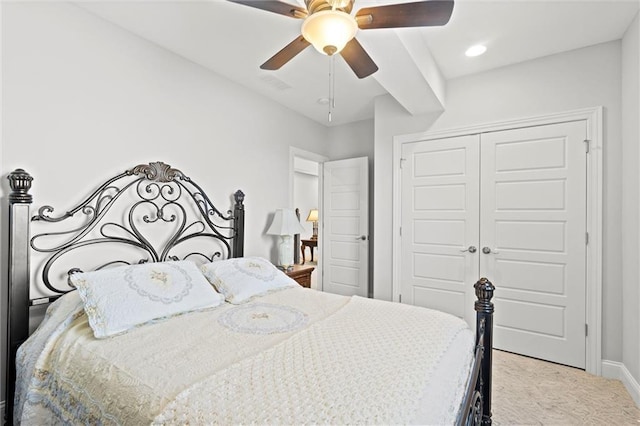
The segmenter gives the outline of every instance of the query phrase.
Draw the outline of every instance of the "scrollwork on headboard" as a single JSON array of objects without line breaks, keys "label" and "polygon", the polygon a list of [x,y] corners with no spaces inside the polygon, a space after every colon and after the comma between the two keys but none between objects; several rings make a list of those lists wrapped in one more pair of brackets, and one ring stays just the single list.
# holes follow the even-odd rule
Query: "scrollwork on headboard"
[{"label": "scrollwork on headboard", "polygon": [[[218,258],[242,256],[243,248],[244,194],[240,190],[234,194],[235,202],[234,211],[229,210],[225,214],[215,207],[201,187],[182,172],[162,162],[138,165],[106,181],[84,200],[62,215],[55,216],[53,207],[47,205],[40,208],[31,220],[42,223],[58,223],[56,230],[37,234],[31,238],[30,245],[34,251],[46,254],[41,276],[44,285],[53,292],[62,293],[69,291],[68,287],[60,288],[52,277],[52,269],[63,257],[68,258],[90,247],[119,246],[113,257],[103,259],[90,269],[100,269],[111,265],[178,260],[195,257],[208,261]],[[164,238],[155,238],[159,232]],[[77,270],[79,265],[74,264],[72,269]]]},{"label": "scrollwork on headboard", "polygon": [[[238,190],[234,195],[235,200],[234,209],[224,214],[216,208],[202,189],[181,171],[161,162],[154,162],[136,166],[104,182],[90,195],[66,213],[54,217],[54,207],[42,206],[36,215],[30,218],[30,206],[33,200],[29,193],[33,179],[24,169],[17,169],[8,175],[11,191],[8,196],[8,249],[6,393],[5,421],[12,423],[16,351],[29,335],[29,305],[54,299],[48,297],[31,300],[31,264],[35,255],[41,256],[34,270],[42,273],[42,279],[47,288],[56,293],[64,293],[71,290],[66,284],[66,275],[78,266],[77,261],[84,256],[79,253],[94,247],[113,246],[127,248],[115,250],[115,257],[90,256],[89,269],[96,269],[119,263],[132,263],[184,258],[197,256],[210,260],[216,257],[239,257],[243,255],[244,225],[244,194]],[[155,238],[148,228],[157,226],[170,229],[161,239]],[[49,231],[37,233],[30,239],[31,232],[37,227]],[[191,246],[207,247],[206,251],[191,250]],[[52,277],[53,265],[61,273]],[[58,262],[65,264],[59,268]]]}]

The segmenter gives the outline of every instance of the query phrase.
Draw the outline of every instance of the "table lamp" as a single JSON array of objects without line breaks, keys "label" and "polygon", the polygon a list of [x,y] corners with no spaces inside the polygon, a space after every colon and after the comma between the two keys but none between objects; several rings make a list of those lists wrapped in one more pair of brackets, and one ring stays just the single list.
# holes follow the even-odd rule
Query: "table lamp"
[{"label": "table lamp", "polygon": [[273,221],[267,232],[268,235],[277,235],[281,237],[281,241],[279,245],[279,251],[278,266],[287,271],[294,263],[293,256],[292,235],[304,232],[304,229],[297,218],[293,209],[282,208],[284,209],[277,209],[274,216]]},{"label": "table lamp", "polygon": [[311,209],[306,220],[306,221],[313,222],[313,234],[311,238],[311,239],[316,240],[318,237],[318,210],[316,209]]}]

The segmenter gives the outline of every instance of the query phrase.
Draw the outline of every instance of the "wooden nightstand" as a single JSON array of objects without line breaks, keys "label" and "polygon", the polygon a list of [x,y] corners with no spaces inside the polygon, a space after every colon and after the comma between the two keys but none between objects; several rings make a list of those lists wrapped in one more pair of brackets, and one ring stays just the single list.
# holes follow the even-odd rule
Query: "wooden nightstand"
[{"label": "wooden nightstand", "polygon": [[314,269],[314,266],[304,265],[293,265],[293,269],[291,271],[287,271],[286,274],[290,277],[296,281],[303,287],[310,288],[311,284],[311,274]]}]

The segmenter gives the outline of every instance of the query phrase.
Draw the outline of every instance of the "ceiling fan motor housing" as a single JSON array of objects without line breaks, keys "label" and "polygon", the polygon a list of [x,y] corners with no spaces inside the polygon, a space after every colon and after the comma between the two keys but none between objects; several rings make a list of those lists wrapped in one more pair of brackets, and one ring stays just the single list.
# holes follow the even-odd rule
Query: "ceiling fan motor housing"
[{"label": "ceiling fan motor housing", "polygon": [[305,0],[305,4],[308,11],[310,15],[316,12],[333,9],[335,5],[335,10],[340,10],[348,14],[350,14],[352,10],[354,0]]}]

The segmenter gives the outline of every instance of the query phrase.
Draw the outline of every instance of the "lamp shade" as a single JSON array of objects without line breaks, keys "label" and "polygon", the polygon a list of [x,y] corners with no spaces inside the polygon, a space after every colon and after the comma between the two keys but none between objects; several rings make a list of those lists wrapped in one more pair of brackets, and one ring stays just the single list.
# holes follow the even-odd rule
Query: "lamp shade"
[{"label": "lamp shade", "polygon": [[305,231],[295,214],[293,209],[284,208],[282,209],[277,209],[274,216],[273,221],[267,231],[267,234],[272,235],[290,235],[299,234]]},{"label": "lamp shade", "polygon": [[318,210],[316,209],[311,209],[306,220],[308,222],[317,222],[318,220]]},{"label": "lamp shade", "polygon": [[313,45],[315,49],[324,54],[330,56],[341,51],[350,40],[353,39],[358,29],[357,23],[354,17],[347,13],[337,10],[326,10],[311,14],[305,20],[302,25],[301,31],[304,38]]}]

